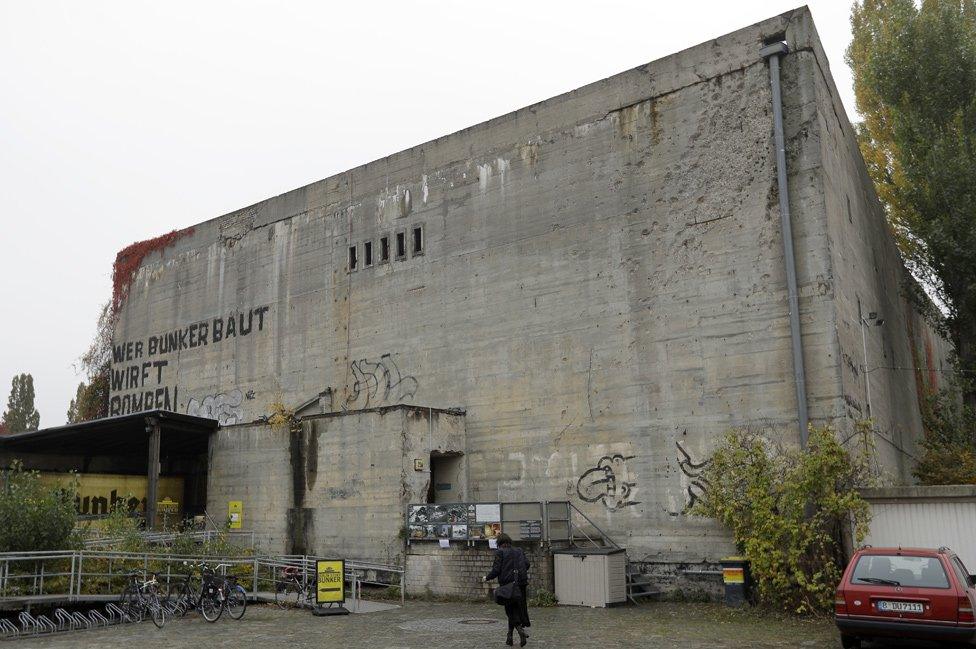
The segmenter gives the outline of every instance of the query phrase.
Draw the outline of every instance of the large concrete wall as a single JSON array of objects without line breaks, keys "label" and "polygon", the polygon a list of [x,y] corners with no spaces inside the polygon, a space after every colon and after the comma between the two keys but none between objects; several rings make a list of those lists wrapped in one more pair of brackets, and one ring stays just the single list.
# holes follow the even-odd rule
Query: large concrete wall
[{"label": "large concrete wall", "polygon": [[[276,553],[326,554],[385,563],[398,563],[403,550],[406,504],[426,501],[431,476],[428,459],[432,453],[464,453],[464,414],[400,406],[340,414],[305,417],[293,430],[275,428],[264,422],[223,427],[211,438],[208,483],[208,511],[224,516],[230,501],[242,501],[244,510],[244,529],[254,531],[256,544],[265,551]],[[413,459],[423,460],[423,470],[415,470]],[[466,496],[463,482],[458,492],[460,501]]]},{"label": "large concrete wall", "polygon": [[[767,38],[785,38],[793,52],[784,60],[784,95],[808,395],[813,419],[849,429],[852,382],[844,374],[845,354],[852,355],[849,298],[864,285],[896,302],[899,263],[879,219],[808,12],[799,9],[538,104],[343,173],[200,225],[144,261],[121,312],[115,342],[131,344],[132,357],[116,363],[120,380],[131,365],[135,387],[115,386],[113,408],[124,409],[136,393],[171,398],[172,408],[239,424],[266,414],[272,401],[299,404],[330,388],[335,412],[404,403],[465,409],[468,497],[475,500],[571,499],[630,550],[631,559],[686,561],[712,560],[732,549],[719,526],[684,514],[703,487],[694,477],[721,433],[735,426],[765,426],[790,441],[797,439],[786,287],[776,189],[768,68],[757,52]],[[348,247],[356,246],[361,264],[367,240],[379,255],[380,239],[423,227],[424,252],[349,272]],[[902,436],[918,435],[917,416],[901,416],[916,406],[901,397],[915,382],[910,373],[890,374],[891,388],[874,402],[874,415],[904,426]],[[840,251],[838,241],[858,238],[881,251],[892,272],[874,277],[864,265],[838,270],[863,250]],[[223,429],[211,465],[239,461],[219,456],[259,440],[237,441],[248,429]],[[858,209],[873,216],[843,225],[835,207],[846,182]],[[333,451],[358,462],[357,430],[347,430]],[[153,337],[168,332],[177,349],[147,357]],[[387,482],[376,472],[359,474],[372,496]],[[887,452],[879,457],[893,473],[904,474],[905,464]],[[904,330],[891,328],[893,344],[904,350]],[[287,465],[270,452],[268,461],[287,473]]]}]

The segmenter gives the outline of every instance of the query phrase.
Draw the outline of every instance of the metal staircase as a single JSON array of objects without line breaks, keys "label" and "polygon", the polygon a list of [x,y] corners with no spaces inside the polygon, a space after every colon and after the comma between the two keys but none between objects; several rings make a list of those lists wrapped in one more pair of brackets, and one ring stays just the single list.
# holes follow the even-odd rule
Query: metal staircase
[{"label": "metal staircase", "polygon": [[[572,547],[612,547],[626,551],[588,517],[573,504],[569,502],[570,514],[570,528],[569,542]],[[636,605],[639,599],[653,597],[661,594],[661,590],[656,588],[652,580],[638,570],[627,556],[625,564],[626,585],[627,599]]]}]

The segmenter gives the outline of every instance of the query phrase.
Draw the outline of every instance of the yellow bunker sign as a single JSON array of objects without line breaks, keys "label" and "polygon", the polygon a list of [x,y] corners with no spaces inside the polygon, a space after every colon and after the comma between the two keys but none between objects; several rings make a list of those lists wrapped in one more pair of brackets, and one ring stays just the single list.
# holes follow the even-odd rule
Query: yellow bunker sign
[{"label": "yellow bunker sign", "polygon": [[317,604],[338,603],[345,603],[344,586],[344,560],[317,560],[316,565],[317,579],[316,600]]}]

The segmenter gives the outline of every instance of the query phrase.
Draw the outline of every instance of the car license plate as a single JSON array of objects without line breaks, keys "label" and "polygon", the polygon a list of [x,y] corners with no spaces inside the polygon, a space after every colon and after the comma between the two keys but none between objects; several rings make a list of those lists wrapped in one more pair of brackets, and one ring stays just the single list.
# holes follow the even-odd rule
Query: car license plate
[{"label": "car license plate", "polygon": [[879,611],[887,612],[906,613],[923,613],[923,605],[920,603],[893,601],[879,601],[877,605]]}]

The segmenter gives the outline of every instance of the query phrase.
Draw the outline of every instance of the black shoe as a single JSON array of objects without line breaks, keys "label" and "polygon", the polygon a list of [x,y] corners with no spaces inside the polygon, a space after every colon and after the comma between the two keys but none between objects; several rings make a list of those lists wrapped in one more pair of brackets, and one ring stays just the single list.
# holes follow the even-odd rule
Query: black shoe
[{"label": "black shoe", "polygon": [[520,647],[524,647],[526,644],[528,636],[522,627],[516,627],[516,631],[518,632],[520,639]]},{"label": "black shoe", "polygon": [[507,636],[505,645],[509,646],[513,646],[513,636],[511,631],[510,630]]}]

